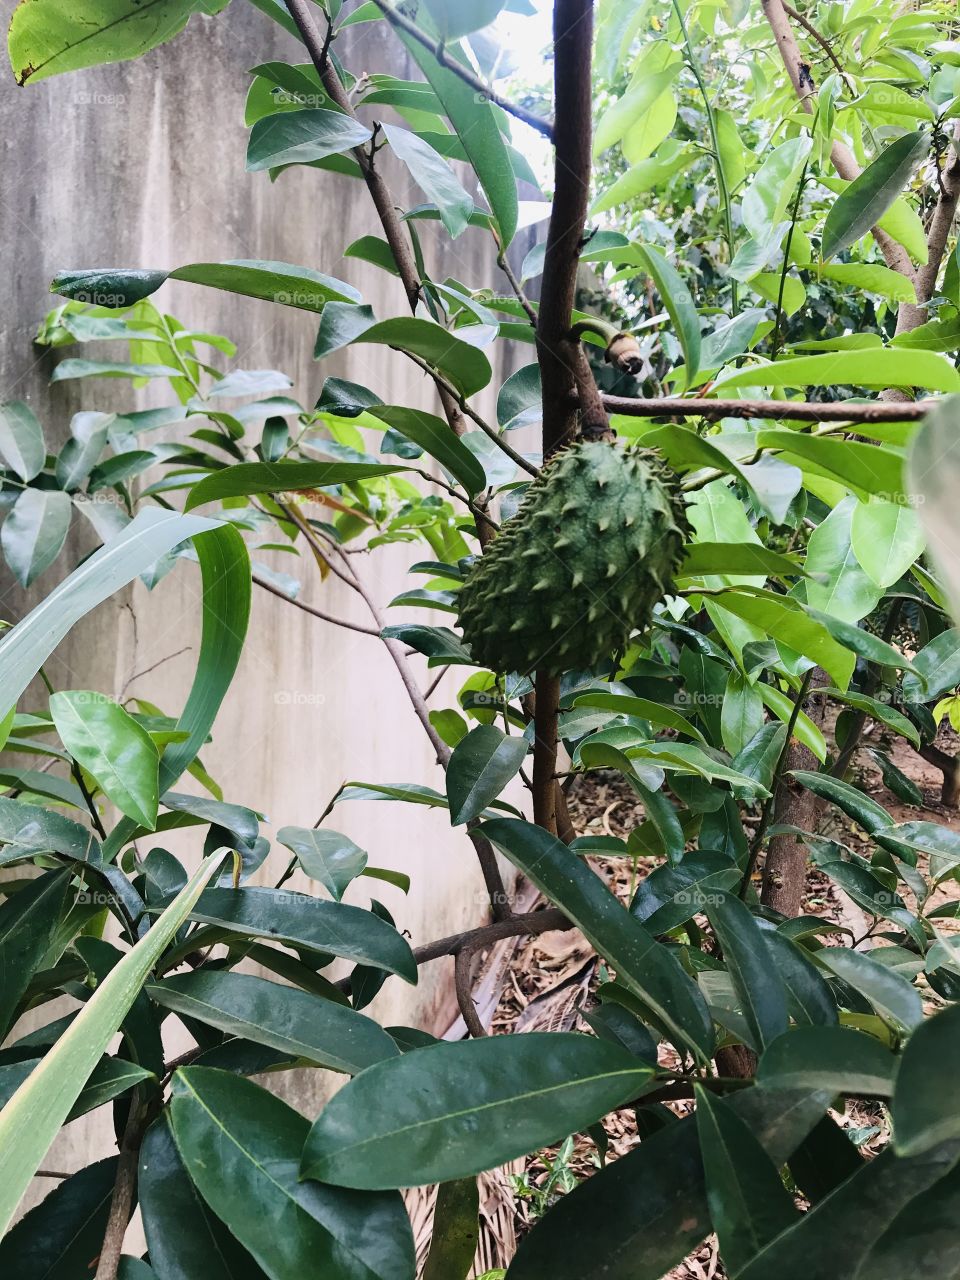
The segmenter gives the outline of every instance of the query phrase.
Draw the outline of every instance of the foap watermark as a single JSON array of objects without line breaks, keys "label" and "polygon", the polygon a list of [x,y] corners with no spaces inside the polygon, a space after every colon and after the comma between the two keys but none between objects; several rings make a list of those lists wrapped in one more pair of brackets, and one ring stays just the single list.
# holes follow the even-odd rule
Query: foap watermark
[{"label": "foap watermark", "polygon": [[74,93],[74,106],[90,106],[114,108],[124,107],[127,101],[125,93],[107,93],[99,91],[81,91]]},{"label": "foap watermark", "polygon": [[728,895],[721,891],[710,892],[699,889],[684,889],[676,892],[673,896],[673,900],[676,904],[684,906],[691,906],[699,910],[722,904],[726,899]]},{"label": "foap watermark", "polygon": [[300,690],[277,690],[274,695],[274,703],[278,706],[319,706],[325,704],[325,695],[319,692]]}]

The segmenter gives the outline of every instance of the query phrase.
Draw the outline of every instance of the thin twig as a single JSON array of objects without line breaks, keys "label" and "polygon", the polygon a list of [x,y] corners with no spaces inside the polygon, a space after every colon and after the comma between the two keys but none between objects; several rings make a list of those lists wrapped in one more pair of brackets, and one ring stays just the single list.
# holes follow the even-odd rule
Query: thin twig
[{"label": "thin twig", "polygon": [[810,20],[784,0],[782,0],[783,7],[788,16],[798,23],[814,40],[826,54],[838,72],[845,81],[849,83],[848,77],[845,68],[836,55],[830,43],[814,25]]},{"label": "thin twig", "polygon": [[501,251],[498,257],[498,264],[506,276],[517,299],[530,321],[532,327],[536,330],[538,323],[538,314],[537,310],[523,289],[507,258],[506,253]]},{"label": "thin twig", "polygon": [[443,42],[434,38],[384,0],[373,0],[391,25],[414,39],[430,52],[441,66],[455,74],[478,93],[508,113],[527,124],[548,139],[553,137],[554,126],[532,111],[504,97],[482,80],[466,65],[447,53]]},{"label": "thin twig", "polygon": [[313,616],[337,626],[359,633],[379,638],[380,633],[375,629],[334,616],[285,593],[267,580],[254,572],[251,577],[255,583],[263,589],[280,599]]}]

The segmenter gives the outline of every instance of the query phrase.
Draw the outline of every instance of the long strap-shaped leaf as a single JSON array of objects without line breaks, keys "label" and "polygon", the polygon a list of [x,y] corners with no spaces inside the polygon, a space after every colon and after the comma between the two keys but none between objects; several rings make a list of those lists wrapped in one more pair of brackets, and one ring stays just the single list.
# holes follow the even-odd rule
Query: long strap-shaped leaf
[{"label": "long strap-shaped leaf", "polygon": [[141,941],[112,970],[63,1035],[0,1112],[0,1235],[4,1234],[25,1191],[90,1076],[133,1003],[155,964],[190,912],[200,894],[221,863],[226,850],[220,850],[208,858]]},{"label": "long strap-shaped leaf", "polygon": [[177,545],[199,534],[218,529],[217,521],[168,511],[144,510],[120,534],[110,540],[64,580],[39,605],[10,631],[0,645],[0,719],[10,710],[54,649],[80,619]]},{"label": "long strap-shaped leaf", "polygon": [[[230,525],[216,525],[194,538],[202,576],[202,633],[199,659],[191,691],[177,726],[188,733],[188,737],[167,747],[160,761],[160,794],[167,792],[193,761],[210,731],[238,664],[248,626],[252,586],[248,553],[240,533]],[[104,858],[110,861],[137,828],[134,820],[126,819],[117,826],[104,844]]]}]

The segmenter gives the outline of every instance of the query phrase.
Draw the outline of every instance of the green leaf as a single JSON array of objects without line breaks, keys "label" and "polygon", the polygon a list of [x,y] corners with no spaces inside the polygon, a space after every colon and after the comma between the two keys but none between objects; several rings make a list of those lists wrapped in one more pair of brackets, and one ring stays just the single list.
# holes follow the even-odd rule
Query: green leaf
[{"label": "green leaf", "polygon": [[108,270],[99,269],[62,272],[54,277],[50,285],[50,291],[76,301],[114,309],[129,307],[155,292],[167,280],[168,272],[137,269],[129,270],[120,269]]},{"label": "green leaf", "polygon": [[346,836],[330,829],[283,827],[277,833],[278,841],[295,853],[300,866],[306,875],[322,884],[335,900],[339,901],[349,884],[365,871],[369,855]]},{"label": "green leaf", "polygon": [[879,587],[887,587],[898,581],[924,550],[925,539],[916,514],[904,505],[880,501],[867,504],[859,503],[853,513],[851,536],[853,549],[861,565]]},{"label": "green leaf", "polygon": [[307,489],[319,489],[397,473],[408,469],[397,465],[356,462],[306,462],[283,461],[274,463],[239,463],[209,475],[192,487],[184,507],[188,511],[208,502],[263,493],[284,493]]},{"label": "green leaf", "polygon": [[783,933],[769,930],[764,932],[765,943],[786,990],[790,1016],[799,1025],[808,1024],[831,1026],[838,1024],[837,1002],[830,985],[802,947]]},{"label": "green leaf", "polygon": [[580,707],[607,709],[620,715],[638,717],[666,727],[706,745],[706,741],[698,728],[675,708],[654,701],[625,694],[591,692],[576,697],[574,705]]},{"label": "green leaf", "polygon": [[495,726],[481,724],[470,731],[454,750],[446,771],[446,790],[452,825],[468,822],[477,817],[496,799],[522,766],[529,744],[524,737],[506,735]]},{"label": "green leaf", "polygon": [[623,139],[630,129],[643,119],[661,96],[675,81],[682,68],[682,63],[677,62],[668,68],[655,71],[645,71],[602,115],[596,125],[593,144],[593,154],[595,158]]},{"label": "green leaf", "polygon": [[881,805],[851,785],[830,775],[794,769],[790,775],[816,795],[835,805],[871,835],[883,832],[894,826],[894,821]]},{"label": "green leaf", "polygon": [[412,1233],[399,1196],[345,1194],[341,1189],[298,1181],[299,1156],[309,1131],[309,1122],[279,1099],[249,1081],[218,1070],[196,1067],[182,1068],[175,1074],[169,1114],[177,1150],[192,1180],[211,1210],[250,1253],[272,1280],[297,1280],[313,1274],[340,1280],[412,1280],[414,1265]]},{"label": "green leaf", "polygon": [[57,460],[55,474],[60,487],[68,491],[78,489],[99,460],[106,444],[109,428],[115,420],[114,415],[92,412],[82,412],[74,415],[70,425],[71,437],[64,446]]},{"label": "green leaf", "polygon": [[383,406],[371,410],[375,416],[417,444],[440,463],[466,490],[471,498],[487,487],[486,475],[480,462],[452,430],[447,422],[430,413],[416,409],[397,406]]},{"label": "green leaf", "polygon": [[432,1229],[430,1249],[423,1271],[422,1280],[467,1280],[478,1247],[480,1235],[479,1212],[479,1189],[476,1179],[469,1178],[441,1184],[438,1190]]},{"label": "green leaf", "polygon": [[787,1029],[788,1021],[786,991],[778,972],[771,964],[764,934],[753,915],[743,902],[732,893],[716,894],[717,900],[705,907],[705,911],[723,950],[724,963],[732,980],[737,999],[757,1050],[763,1049]]},{"label": "green leaf", "polygon": [[956,1104],[951,1068],[955,1064],[960,1043],[960,1006],[954,1005],[924,1020],[911,1037],[902,1056],[893,1095],[892,1113],[895,1149],[901,1156],[924,1155],[942,1143],[960,1138],[960,1108]]},{"label": "green leaf", "polygon": [[748,593],[742,590],[733,590],[716,595],[712,601],[723,609],[751,623],[770,637],[810,659],[829,673],[838,687],[845,690],[855,667],[855,656],[834,640],[825,626],[807,615],[794,600],[769,592]]},{"label": "green leaf", "polygon": [[146,5],[139,0],[78,0],[67,9],[56,0],[22,0],[14,12],[7,40],[12,68],[19,84],[87,67],[137,58],[181,32],[195,12],[213,16],[227,6],[228,0],[147,0]]},{"label": "green leaf", "polygon": [[125,815],[148,829],[155,828],[159,801],[159,752],[147,731],[117,703],[94,691],[55,692],[49,699],[51,716],[64,745],[77,762],[93,777],[104,793]]},{"label": "green leaf", "polygon": [[[872,1161],[864,1162],[857,1172],[800,1218],[798,1224],[769,1244],[738,1276],[738,1280],[853,1280],[880,1275],[872,1269],[861,1269],[879,1237],[902,1210],[911,1215],[914,1200],[921,1206],[925,1192],[951,1170],[957,1159],[957,1148],[950,1144],[924,1156],[911,1159],[897,1158],[889,1147]],[[893,1280],[887,1273],[883,1280]]]},{"label": "green leaf", "polygon": [[448,163],[430,144],[410,131],[384,122],[381,127],[393,151],[409,170],[414,180],[437,207],[444,225],[451,236],[455,239],[468,228],[474,208],[473,199],[465,189]]},{"label": "green leaf", "polygon": [[198,896],[223,859],[219,853],[206,858],[190,881],[142,939],[113,968],[37,1068],[0,1112],[0,1232],[6,1231],[19,1202],[62,1124],[73,1108],[88,1079],[127,1014],[153,967],[186,919]]},{"label": "green leaf", "polygon": [[[177,545],[204,532],[217,529],[216,522],[198,517],[184,517],[178,513],[150,509],[142,511],[125,529],[91,556],[5,636],[0,653],[0,708],[5,715],[61,640],[78,620]],[[239,540],[239,534],[231,529],[231,534]]]},{"label": "green leaf", "polygon": [[915,821],[892,826],[889,830],[879,831],[878,836],[888,837],[897,844],[923,853],[930,854],[953,861],[960,861],[960,835],[948,827],[930,821]]},{"label": "green leaf", "polygon": [[638,920],[624,910],[599,877],[570,852],[564,844],[540,828],[518,819],[493,819],[480,829],[547,897],[567,913],[599,953],[614,967],[620,983],[636,996],[677,1043],[691,1047],[697,1054],[709,1056],[713,1047],[713,1025],[702,996],[672,954],[658,944]]},{"label": "green leaf", "polygon": [[[432,53],[411,36],[399,30],[398,36],[434,91],[461,142],[488,200],[499,227],[502,249],[508,248],[517,230],[519,207],[516,182],[508,151],[490,103],[481,97],[455,73],[440,65]],[[446,50],[448,56],[466,62],[462,52],[455,45]]]},{"label": "green leaf", "polygon": [[[444,43],[461,37],[490,25],[505,6],[508,0],[425,0],[425,6],[431,16],[439,37]],[[447,1280],[453,1280],[452,1274]]]},{"label": "green leaf", "polygon": [[888,726],[919,748],[920,744],[920,736],[914,724],[905,716],[888,703],[851,691],[842,692],[832,689],[824,689],[825,696],[836,699],[865,713]]},{"label": "green leaf", "polygon": [[825,947],[816,954],[827,967],[867,998],[881,1014],[891,1017],[908,1031],[914,1031],[923,1020],[922,1001],[919,991],[904,977],[891,968],[864,954],[842,947]]},{"label": "green leaf", "polygon": [[279,112],[258,120],[251,129],[247,148],[246,167],[248,172],[256,172],[291,164],[306,164],[348,151],[365,143],[372,137],[371,131],[355,118],[342,112],[318,108]]},{"label": "green leaf", "polygon": [[42,427],[27,404],[21,401],[12,401],[0,405],[0,454],[7,465],[26,483],[33,478],[44,468],[46,452]]},{"label": "green leaf", "polygon": [[912,178],[915,168],[929,150],[930,138],[924,131],[915,131],[904,135],[886,147],[858,177],[849,184],[833,204],[826,218],[822,241],[822,255],[825,260],[831,258],[863,237],[882,217]]},{"label": "green leaf", "polygon": [[377,323],[365,328],[349,342],[385,345],[417,355],[446,377],[465,397],[471,397],[489,384],[493,371],[485,354],[438,324],[418,317],[399,317]]},{"label": "green leaf", "polygon": [[117,1173],[118,1157],[114,1156],[90,1165],[62,1181],[17,1223],[0,1244],[0,1267],[5,1280],[70,1280],[76,1277],[91,1276],[90,1261],[100,1253],[107,1224]]},{"label": "green leaf", "polygon": [[[509,1271],[510,1280],[579,1280],[595,1276],[608,1280],[657,1280],[687,1256],[711,1231],[695,1118],[691,1116],[661,1130],[562,1197],[523,1240]],[[729,1104],[754,1132],[776,1167],[785,1161],[819,1121],[831,1100],[824,1094],[772,1093],[752,1088],[735,1095]]]},{"label": "green leaf", "polygon": [[700,366],[701,343],[699,317],[691,296],[681,276],[662,254],[652,246],[636,245],[635,249],[640,265],[653,279],[662,302],[670,316],[685,357],[684,373],[687,386],[693,385]]},{"label": "green leaf", "polygon": [[770,364],[749,366],[718,378],[713,391],[738,386],[774,387],[795,386],[834,386],[840,384],[880,388],[891,387],[920,387],[947,392],[960,391],[960,376],[947,358],[935,352],[883,348],[833,352],[809,356],[789,357]]},{"label": "green leaf", "polygon": [[195,263],[172,270],[169,278],[193,283],[309,311],[320,312],[328,301],[360,302],[360,294],[354,287],[340,280],[308,268],[282,262],[258,260],[231,260],[219,263]]},{"label": "green leaf", "polygon": [[191,919],[228,928],[230,932],[303,946],[383,969],[416,984],[417,968],[408,944],[398,932],[371,912],[341,903],[312,898],[308,895],[267,888],[216,889],[207,890],[192,909]]},{"label": "green leaf", "polygon": [[43,875],[0,905],[0,971],[3,975],[3,983],[0,989],[0,1037],[5,1036],[12,1024],[20,1000],[49,948],[55,929],[67,909],[66,898],[70,877],[67,872],[51,873]]},{"label": "green leaf", "polygon": [[757,1073],[757,1084],[771,1088],[823,1089],[833,1094],[863,1095],[882,1098],[892,1097],[897,1058],[873,1036],[838,1026],[802,1026],[789,1031],[771,1044],[761,1058]]},{"label": "green leaf", "polygon": [[744,192],[741,206],[744,225],[756,240],[761,241],[783,222],[812,149],[811,139],[802,134],[780,144],[770,151]]},{"label": "green leaf", "polygon": [[798,1212],[780,1177],[779,1171],[745,1122],[722,1099],[713,1097],[700,1086],[696,1086],[696,1118],[705,1175],[707,1203],[726,1269],[734,1276],[766,1244],[795,1223]]},{"label": "green leaf", "polygon": [[803,576],[804,569],[790,557],[751,542],[737,543],[707,542],[699,541],[684,546],[684,559],[677,573],[678,577],[695,577],[715,575],[759,575],[790,578],[796,576]]},{"label": "green leaf", "polygon": [[27,587],[48,568],[59,555],[69,530],[72,514],[72,507],[69,496],[60,490],[27,488],[20,495],[4,520],[0,536],[4,556],[8,565],[21,586]]},{"label": "green leaf", "polygon": [[46,808],[7,798],[0,798],[0,841],[5,847],[1,858],[5,862],[44,853],[58,853],[78,861],[99,862],[100,847],[92,832],[75,821]]},{"label": "green leaf", "polygon": [[715,851],[695,850],[686,854],[678,864],[657,867],[639,883],[630,910],[654,934],[665,934],[700,913],[723,893],[739,884],[742,873],[727,855]]},{"label": "green leaf", "polygon": [[370,1190],[423,1185],[465,1177],[495,1167],[557,1141],[584,1128],[643,1089],[654,1073],[622,1048],[589,1036],[568,1033],[530,1034],[435,1044],[383,1062],[348,1083],[325,1107],[310,1132],[303,1152],[302,1175],[336,1185]]},{"label": "green leaf", "polygon": [[728,678],[721,709],[721,730],[724,747],[731,757],[735,757],[753,740],[764,724],[764,705],[760,696],[749,681],[739,672],[732,672]]},{"label": "green leaf", "polygon": [[[136,1085],[155,1078],[152,1072],[133,1062],[118,1058],[103,1057],[92,1073],[67,1119],[67,1123],[124,1094]],[[41,1059],[35,1058],[0,1067],[0,1108],[6,1103],[19,1086],[40,1063]]]},{"label": "green leaf", "polygon": [[960,631],[950,628],[942,632],[920,650],[913,660],[913,672],[903,678],[903,693],[906,700],[921,702],[935,699],[945,692],[960,685]]},{"label": "green leaf", "polygon": [[211,1211],[192,1182],[181,1160],[172,1136],[169,1109],[165,1109],[148,1130],[141,1148],[138,1172],[138,1198],[151,1262],[159,1280],[193,1280],[200,1275],[205,1280],[263,1280],[263,1273],[230,1232]]},{"label": "green leaf", "polygon": [[148,995],[165,1008],[235,1036],[269,1046],[328,1069],[353,1074],[398,1052],[394,1043],[378,1024],[352,1009],[299,990],[245,974],[201,970],[193,973],[179,974],[146,988]]}]

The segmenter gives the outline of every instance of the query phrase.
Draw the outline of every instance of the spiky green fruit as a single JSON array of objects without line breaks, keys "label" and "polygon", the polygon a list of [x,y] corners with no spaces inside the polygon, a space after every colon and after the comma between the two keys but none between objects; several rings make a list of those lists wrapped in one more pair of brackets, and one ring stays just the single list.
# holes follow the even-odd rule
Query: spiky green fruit
[{"label": "spiky green fruit", "polygon": [[468,574],[459,597],[460,624],[476,662],[497,671],[555,673],[592,667],[625,644],[631,633],[648,625],[655,605],[665,595],[680,559],[687,526],[679,488],[654,455],[599,442],[579,442],[556,455],[530,486],[519,509]]}]

